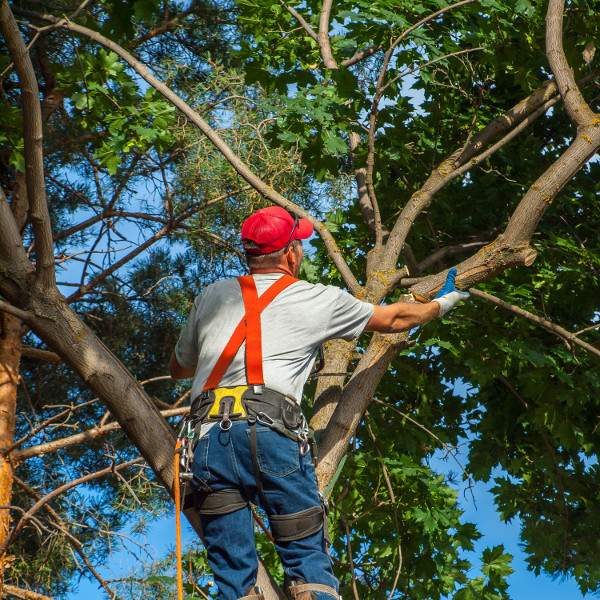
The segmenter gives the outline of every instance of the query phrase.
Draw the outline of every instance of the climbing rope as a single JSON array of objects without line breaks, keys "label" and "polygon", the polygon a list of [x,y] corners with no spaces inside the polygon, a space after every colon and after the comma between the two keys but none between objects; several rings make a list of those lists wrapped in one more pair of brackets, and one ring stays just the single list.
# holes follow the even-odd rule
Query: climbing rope
[{"label": "climbing rope", "polygon": [[175,519],[176,541],[176,567],[177,589],[177,600],[183,600],[183,580],[182,557],[181,526],[181,505],[180,482],[180,461],[181,441],[178,439],[175,447],[173,469],[173,494],[175,502]]}]

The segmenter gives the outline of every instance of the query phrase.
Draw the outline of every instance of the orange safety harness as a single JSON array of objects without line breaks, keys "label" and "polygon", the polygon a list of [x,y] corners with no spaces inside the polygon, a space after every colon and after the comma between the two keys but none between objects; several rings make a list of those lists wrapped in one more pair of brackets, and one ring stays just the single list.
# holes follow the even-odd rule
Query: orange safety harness
[{"label": "orange safety harness", "polygon": [[257,291],[253,276],[247,275],[238,278],[245,310],[245,314],[235,329],[231,337],[214,366],[203,388],[204,392],[218,387],[225,373],[238,352],[245,339],[246,343],[245,356],[247,385],[264,385],[262,358],[262,340],[260,316],[263,310],[285,289],[298,280],[292,276],[284,275],[274,283],[259,297]]},{"label": "orange safety harness", "polygon": [[[204,385],[203,391],[213,390],[218,387],[224,375],[237,354],[244,341],[246,341],[245,354],[246,380],[248,385],[260,386],[264,385],[262,351],[261,314],[270,303],[284,290],[298,280],[292,276],[284,274],[259,297],[253,276],[249,275],[238,277],[245,313],[215,364]],[[183,582],[181,528],[181,503],[180,472],[181,450],[186,442],[180,435],[176,444],[174,458],[174,474],[173,493],[175,500],[176,551],[177,569],[177,600],[183,600]]]}]

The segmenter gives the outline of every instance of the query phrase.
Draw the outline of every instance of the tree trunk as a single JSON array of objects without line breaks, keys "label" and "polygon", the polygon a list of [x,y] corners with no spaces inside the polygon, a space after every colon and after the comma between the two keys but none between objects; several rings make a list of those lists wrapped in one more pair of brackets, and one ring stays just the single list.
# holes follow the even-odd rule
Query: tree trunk
[{"label": "tree trunk", "polygon": [[[16,407],[17,390],[19,379],[19,366],[21,354],[21,332],[22,322],[17,318],[6,313],[0,313],[0,453],[12,444],[14,438]],[[13,466],[10,460],[0,454],[0,506],[11,506],[13,480]],[[0,546],[5,545],[10,531],[11,523],[10,509],[1,509],[0,514]],[[10,560],[5,552],[0,558],[0,597],[2,594],[5,568]]]},{"label": "tree trunk", "polygon": [[[72,310],[57,292],[39,290],[34,286],[29,296],[27,306],[35,316],[31,325],[33,330],[71,366],[108,408],[130,440],[138,449],[165,488],[172,493],[173,473],[173,455],[175,436],[173,431],[139,383],[124,366]],[[267,600],[279,600],[283,597],[263,565],[259,562],[258,583],[263,589]],[[201,537],[201,526],[196,510],[185,511],[186,518]]]}]

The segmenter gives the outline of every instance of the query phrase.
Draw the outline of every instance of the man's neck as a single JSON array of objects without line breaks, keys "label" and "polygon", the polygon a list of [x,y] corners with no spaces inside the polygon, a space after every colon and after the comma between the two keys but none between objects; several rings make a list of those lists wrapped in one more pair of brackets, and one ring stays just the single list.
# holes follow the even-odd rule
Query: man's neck
[{"label": "man's neck", "polygon": [[275,267],[254,268],[250,269],[250,275],[259,274],[274,274],[281,273],[289,275],[294,277],[294,275],[288,267],[282,265]]}]

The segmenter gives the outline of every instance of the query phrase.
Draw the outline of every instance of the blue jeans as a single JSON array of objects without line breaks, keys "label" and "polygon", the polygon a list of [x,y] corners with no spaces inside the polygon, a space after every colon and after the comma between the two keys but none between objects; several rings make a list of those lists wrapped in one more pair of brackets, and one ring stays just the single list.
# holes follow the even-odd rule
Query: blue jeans
[{"label": "blue jeans", "polygon": [[[264,491],[270,513],[280,515],[290,514],[320,505],[315,474],[310,453],[301,455],[298,443],[267,427],[257,424],[257,455]],[[236,600],[245,594],[256,582],[258,562],[254,539],[253,517],[250,508],[246,507],[225,515],[202,516],[202,524],[209,562],[219,591],[219,600]],[[194,476],[215,490],[237,488],[246,499],[266,510],[258,493],[250,445],[250,428],[246,420],[234,421],[230,431],[222,431],[218,424],[200,439],[195,449],[193,468]],[[276,543],[276,548],[282,561],[286,577],[292,580],[301,580],[307,583],[321,583],[337,589],[337,583],[325,545],[323,528],[317,532],[297,541]],[[318,593],[314,596],[319,600],[333,600],[329,594]]]}]

